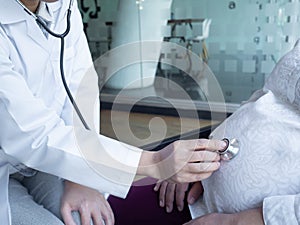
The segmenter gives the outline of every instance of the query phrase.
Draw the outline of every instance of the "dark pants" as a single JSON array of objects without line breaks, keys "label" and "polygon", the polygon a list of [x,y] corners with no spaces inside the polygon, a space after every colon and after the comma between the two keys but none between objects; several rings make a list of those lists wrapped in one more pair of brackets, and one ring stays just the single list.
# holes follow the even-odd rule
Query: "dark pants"
[{"label": "dark pants", "polygon": [[172,213],[167,213],[165,209],[160,207],[159,204],[158,193],[153,190],[154,186],[152,183],[151,185],[141,186],[135,186],[131,187],[130,191],[127,196],[126,200],[121,199],[116,197],[110,196],[108,200],[114,212],[116,222],[115,225],[181,225],[187,221],[191,220],[189,209],[187,203],[186,203],[183,211],[180,213],[175,205]]}]

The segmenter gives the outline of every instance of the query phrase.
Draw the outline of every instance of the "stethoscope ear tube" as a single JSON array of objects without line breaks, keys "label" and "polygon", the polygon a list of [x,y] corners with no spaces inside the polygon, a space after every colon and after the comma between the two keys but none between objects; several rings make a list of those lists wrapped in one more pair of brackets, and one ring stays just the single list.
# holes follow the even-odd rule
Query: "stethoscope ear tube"
[{"label": "stethoscope ear tube", "polygon": [[236,139],[232,139],[230,140],[226,138],[224,138],[223,141],[225,141],[227,143],[227,147],[223,150],[219,150],[218,152],[221,158],[221,160],[228,161],[233,159],[239,152],[239,141]]}]

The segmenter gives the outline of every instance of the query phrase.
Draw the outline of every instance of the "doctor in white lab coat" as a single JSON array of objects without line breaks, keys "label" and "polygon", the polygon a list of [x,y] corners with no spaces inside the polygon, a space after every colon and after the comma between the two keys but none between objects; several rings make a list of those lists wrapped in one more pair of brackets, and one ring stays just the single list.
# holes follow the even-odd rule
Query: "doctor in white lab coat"
[{"label": "doctor in white lab coat", "polygon": [[[0,0],[0,157],[0,224],[8,225],[20,218],[24,221],[14,223],[33,224],[37,212],[25,205],[23,215],[14,215],[15,211],[10,206],[9,195],[14,197],[14,192],[9,189],[12,178],[23,185],[26,178],[30,184],[30,179],[40,175],[44,172],[65,179],[65,190],[62,197],[62,216],[65,224],[73,224],[70,211],[79,210],[81,215],[82,225],[93,219],[94,224],[101,224],[101,216],[107,224],[113,224],[113,218],[112,213],[106,201],[100,193],[107,193],[121,197],[125,197],[136,174],[150,176],[159,179],[167,178],[174,182],[191,182],[208,177],[211,173],[219,167],[219,157],[213,150],[221,149],[225,143],[217,141],[208,142],[203,140],[183,141],[171,145],[159,152],[147,152],[137,148],[123,144],[98,134],[97,128],[88,131],[74,123],[73,110],[61,82],[59,68],[59,58],[60,40],[44,33],[35,20],[20,7],[15,0]],[[90,75],[94,73],[92,61],[85,36],[83,32],[81,17],[75,1],[72,10],[70,34],[66,38],[64,62],[67,82],[74,96],[77,92],[83,78],[88,70]],[[66,12],[69,5],[69,0],[48,0],[46,4],[36,0],[21,0],[28,8],[48,22],[51,29],[58,33],[64,32],[66,25]],[[97,76],[88,78],[89,86],[83,92],[91,98],[98,99]],[[100,117],[96,116],[96,121],[88,120],[89,125],[98,123]],[[51,212],[51,207],[44,206],[42,201],[36,204],[41,205]],[[96,103],[95,115],[99,115],[99,108]],[[25,190],[29,196],[32,192],[27,186]],[[37,218],[40,224],[46,224],[42,222],[42,218]],[[22,180],[16,180],[15,176],[21,176]],[[52,204],[61,204],[52,200]],[[14,204],[22,207],[21,197],[20,204]],[[90,84],[94,84],[94,88],[90,88]],[[211,163],[198,163],[203,161]],[[47,224],[53,224],[47,220]]]}]

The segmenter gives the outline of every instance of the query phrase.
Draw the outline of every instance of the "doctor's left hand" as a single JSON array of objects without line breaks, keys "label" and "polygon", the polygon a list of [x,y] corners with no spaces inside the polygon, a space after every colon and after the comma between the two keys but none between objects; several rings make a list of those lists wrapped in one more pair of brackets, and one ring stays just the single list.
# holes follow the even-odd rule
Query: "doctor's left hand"
[{"label": "doctor's left hand", "polygon": [[103,220],[105,223],[105,225],[114,225],[114,216],[111,208],[109,204],[101,193],[96,190],[85,187],[78,184],[67,181],[65,181],[65,185],[64,194],[62,198],[61,207],[61,212],[65,225],[76,225],[72,217],[72,211],[78,211],[80,215],[82,225],[90,225],[92,220],[94,225],[104,225]]}]

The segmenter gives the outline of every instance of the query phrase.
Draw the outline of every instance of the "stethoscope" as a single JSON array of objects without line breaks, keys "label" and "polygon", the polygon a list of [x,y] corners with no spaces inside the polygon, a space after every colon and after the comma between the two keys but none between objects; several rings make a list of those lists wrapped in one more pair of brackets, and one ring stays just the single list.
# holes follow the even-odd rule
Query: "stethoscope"
[{"label": "stethoscope", "polygon": [[236,157],[239,152],[239,141],[236,139],[230,139],[224,138],[223,141],[225,141],[227,145],[226,144],[226,148],[222,150],[218,150],[217,152],[220,156],[221,160],[227,161],[231,160]]},{"label": "stethoscope", "polygon": [[[35,19],[37,23],[43,27],[48,33],[54,37],[59,38],[61,41],[60,58],[60,69],[61,77],[64,87],[71,102],[74,108],[84,127],[88,130],[90,130],[90,129],[81,113],[79,108],[76,103],[73,97],[65,79],[64,70],[63,57],[64,59],[64,48],[65,38],[69,33],[71,24],[70,21],[71,12],[71,8],[73,4],[73,0],[70,0],[69,9],[68,7],[67,14],[67,24],[65,32],[58,34],[50,30],[41,18],[37,16],[26,7],[20,0],[16,0],[17,3],[20,4],[23,9],[31,16]],[[237,139],[232,139],[230,140],[226,138],[222,140],[227,143],[227,147],[223,150],[219,150],[218,153],[223,161],[228,161],[232,159],[238,154],[239,150],[239,143]]]},{"label": "stethoscope", "polygon": [[65,77],[64,70],[63,57],[64,59],[64,50],[65,38],[69,33],[71,24],[70,20],[71,14],[71,9],[74,0],[70,0],[69,9],[68,7],[67,14],[67,24],[66,29],[63,33],[59,34],[56,33],[49,29],[42,19],[29,10],[20,0],[16,0],[17,3],[20,4],[23,9],[31,16],[35,19],[37,23],[43,27],[48,33],[54,37],[58,38],[61,40],[60,59],[60,69],[61,77],[63,84],[63,85],[72,104],[76,112],[84,127],[88,130],[90,130],[90,129],[84,118],[81,113],[79,108],[76,103],[67,84]]}]

